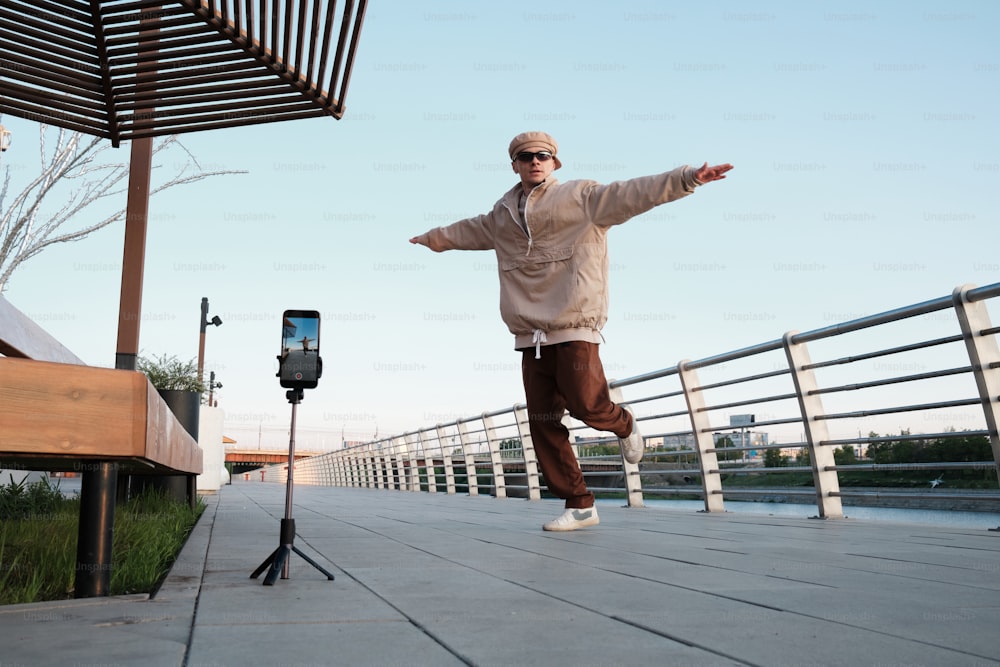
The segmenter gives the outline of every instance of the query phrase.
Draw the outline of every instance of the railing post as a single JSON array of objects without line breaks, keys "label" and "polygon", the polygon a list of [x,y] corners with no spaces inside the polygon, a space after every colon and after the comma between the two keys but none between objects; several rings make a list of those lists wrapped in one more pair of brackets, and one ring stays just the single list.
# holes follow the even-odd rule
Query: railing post
[{"label": "railing post", "polygon": [[698,460],[701,474],[705,508],[706,512],[725,512],[720,471],[714,443],[711,434],[711,423],[705,407],[704,396],[700,390],[700,386],[696,370],[687,367],[688,361],[680,361],[677,367],[689,414],[698,455]]},{"label": "railing post", "polygon": [[994,463],[998,479],[1000,479],[1000,352],[995,333],[983,334],[993,328],[985,303],[968,301],[968,293],[974,286],[966,285],[953,290],[953,303],[962,331],[982,405],[993,454]]},{"label": "railing post", "polygon": [[526,406],[515,406],[514,410],[520,439],[526,474],[529,500],[541,500],[540,482],[537,463],[537,459],[534,449],[528,422],[528,414]]},{"label": "railing post", "polygon": [[344,472],[344,464],[343,466],[344,456],[343,452],[337,452],[333,461],[333,473],[334,485],[342,487],[346,486]]},{"label": "railing post", "polygon": [[382,441],[382,452],[383,466],[385,477],[385,487],[391,490],[395,490],[399,488],[396,481],[395,454],[395,447],[391,437]]},{"label": "railing post", "polygon": [[417,454],[415,447],[414,434],[407,434],[405,437],[407,458],[409,462],[409,491],[420,492],[421,486]]},{"label": "railing post", "polygon": [[344,461],[345,454],[341,451],[336,454],[334,461],[334,477],[336,485],[342,487],[347,486],[346,481]]},{"label": "railing post", "polygon": [[391,437],[382,441],[383,465],[385,473],[385,487],[392,490],[398,489],[396,478],[394,450],[394,446]]},{"label": "railing post", "polygon": [[406,491],[412,490],[410,484],[409,469],[406,463],[408,460],[408,446],[405,437],[399,436],[393,439],[395,443],[394,448],[398,478],[397,482],[399,490]]},{"label": "railing post", "polygon": [[[630,507],[644,507],[644,500],[643,496],[639,463],[630,463],[626,461],[622,452],[621,459],[627,496],[627,505]],[[609,388],[611,400],[618,404],[625,404],[622,392],[620,387]],[[638,422],[636,421],[633,428],[638,430]],[[637,418],[633,410],[633,419]]]},{"label": "railing post", "polygon": [[424,435],[424,431],[418,431],[417,433],[421,454],[424,460],[424,467],[426,475],[428,491],[430,493],[437,493],[437,486],[435,460],[433,454],[428,451],[427,440]]},{"label": "railing post", "polygon": [[379,441],[370,445],[371,468],[372,480],[368,487],[379,489],[384,488],[382,472],[382,455]]},{"label": "railing post", "polygon": [[459,419],[456,423],[456,429],[458,433],[462,449],[465,465],[467,484],[467,488],[469,496],[478,496],[478,481],[475,456],[472,450],[472,444],[469,437],[467,425]]},{"label": "railing post", "polygon": [[436,425],[436,432],[439,446],[441,450],[444,469],[445,473],[446,489],[447,494],[454,495],[456,491],[455,477],[451,451],[450,448],[446,448],[445,442],[446,436],[443,425]]},{"label": "railing post", "polygon": [[370,447],[361,444],[358,451],[359,462],[360,484],[361,488],[372,488],[372,478],[370,474]]},{"label": "railing post", "polygon": [[350,484],[351,488],[360,488],[361,484],[360,463],[357,448],[352,448],[348,455],[348,465]]},{"label": "railing post", "polygon": [[294,483],[302,485],[315,484],[314,464],[309,459],[303,458],[295,460],[295,469],[296,473]]},{"label": "railing post", "polygon": [[809,368],[811,361],[806,344],[792,341],[796,332],[787,332],[783,338],[785,351],[795,388],[808,448],[820,518],[843,518],[842,502],[839,496],[839,480],[832,448],[824,443],[830,439],[820,396],[817,392],[818,386],[813,370]]},{"label": "railing post", "polygon": [[316,477],[318,485],[331,486],[330,464],[332,460],[332,458],[329,453],[321,455],[316,460]]},{"label": "railing post", "polygon": [[495,497],[500,498],[507,498],[506,490],[504,469],[499,447],[500,441],[496,433],[492,418],[485,413],[483,413],[482,417],[492,469],[494,492]]}]

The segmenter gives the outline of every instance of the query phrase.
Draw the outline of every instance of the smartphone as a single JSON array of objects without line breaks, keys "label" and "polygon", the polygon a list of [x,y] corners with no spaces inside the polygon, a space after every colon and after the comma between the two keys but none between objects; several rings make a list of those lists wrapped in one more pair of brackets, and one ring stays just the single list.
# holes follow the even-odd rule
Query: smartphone
[{"label": "smartphone", "polygon": [[279,357],[279,374],[281,387],[289,388],[316,388],[323,367],[320,358],[320,315],[318,311],[291,309],[283,312],[282,323],[281,350]]}]

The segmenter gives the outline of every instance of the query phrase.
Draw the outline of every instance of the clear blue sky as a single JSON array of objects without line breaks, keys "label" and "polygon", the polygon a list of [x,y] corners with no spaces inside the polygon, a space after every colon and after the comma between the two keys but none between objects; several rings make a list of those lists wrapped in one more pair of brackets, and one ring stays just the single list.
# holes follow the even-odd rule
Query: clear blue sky
[{"label": "clear blue sky", "polygon": [[[945,295],[960,284],[1000,281],[997,222],[1000,199],[1000,51],[996,40],[1000,3],[984,2],[692,3],[639,2],[371,3],[344,116],[188,135],[182,140],[207,168],[248,169],[249,174],[215,179],[164,194],[151,204],[141,343],[144,354],[196,358],[201,297],[225,323],[207,333],[206,369],[216,371],[229,434],[255,446],[258,429],[282,442],[289,409],[275,375],[284,308],[322,311],[324,377],[299,408],[299,428],[353,437],[394,434],[522,402],[518,356],[498,314],[495,260],[491,253],[433,253],[406,242],[415,233],[484,211],[515,182],[505,150],[511,137],[527,129],[547,130],[560,142],[560,180],[591,178],[605,182],[664,171],[682,164],[732,162],[731,176],[611,231],[611,309],[603,355],[610,377],[622,378],[778,338],[786,331],[813,329]],[[48,250],[15,273],[5,295],[90,364],[114,364],[123,226],[117,225],[80,242]],[[31,173],[38,133],[32,124],[6,115],[15,146],[1,158],[16,179]],[[927,331],[948,329],[948,323],[927,318]]]}]

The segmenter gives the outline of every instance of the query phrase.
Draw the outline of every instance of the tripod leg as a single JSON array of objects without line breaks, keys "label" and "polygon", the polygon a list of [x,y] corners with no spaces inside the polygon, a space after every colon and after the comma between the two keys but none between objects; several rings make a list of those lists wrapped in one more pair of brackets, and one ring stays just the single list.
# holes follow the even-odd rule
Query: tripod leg
[{"label": "tripod leg", "polygon": [[271,586],[274,584],[286,563],[290,553],[290,549],[289,545],[284,545],[278,549],[277,556],[271,565],[271,567],[263,583],[266,586]]},{"label": "tripod leg", "polygon": [[292,544],[291,549],[316,569],[327,576],[328,580],[334,580],[334,576]]},{"label": "tripod leg", "polygon": [[276,550],[272,552],[264,562],[260,564],[256,570],[250,575],[250,579],[255,579],[274,562],[279,552],[283,548],[279,546]]}]

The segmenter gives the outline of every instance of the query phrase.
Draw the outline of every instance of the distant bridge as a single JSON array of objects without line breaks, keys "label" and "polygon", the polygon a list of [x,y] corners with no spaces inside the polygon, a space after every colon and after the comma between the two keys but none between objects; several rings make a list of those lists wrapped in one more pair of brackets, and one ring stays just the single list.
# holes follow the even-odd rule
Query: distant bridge
[{"label": "distant bridge", "polygon": [[[288,449],[275,450],[261,449],[227,449],[225,451],[225,462],[234,474],[257,469],[268,465],[287,464],[288,460]],[[317,456],[327,452],[301,451],[296,451],[295,460]]]}]

